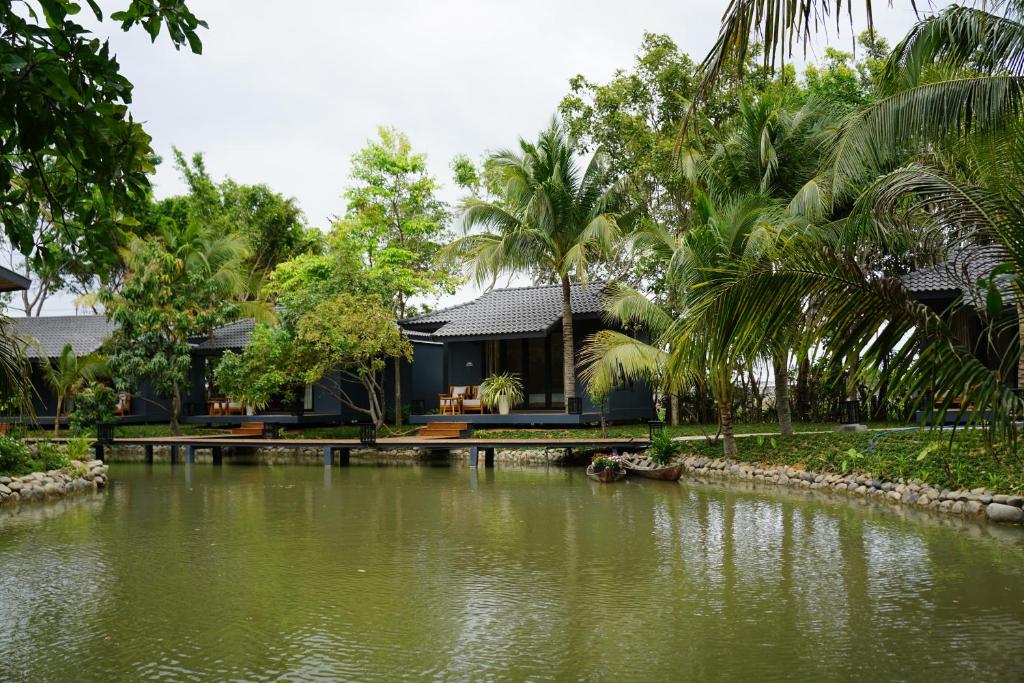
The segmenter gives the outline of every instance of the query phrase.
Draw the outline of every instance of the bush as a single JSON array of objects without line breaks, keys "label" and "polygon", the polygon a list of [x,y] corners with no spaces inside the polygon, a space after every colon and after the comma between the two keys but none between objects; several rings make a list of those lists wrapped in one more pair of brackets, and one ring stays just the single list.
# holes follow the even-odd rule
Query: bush
[{"label": "bush", "polygon": [[66,452],[69,460],[75,460],[84,462],[89,459],[91,444],[91,439],[84,437],[75,437],[67,440],[66,445]]},{"label": "bush", "polygon": [[653,436],[651,440],[651,444],[646,454],[655,462],[661,465],[665,465],[672,461],[680,451],[681,444],[673,439],[667,432],[662,432]]},{"label": "bush", "polygon": [[34,468],[34,462],[31,451],[25,443],[18,439],[7,435],[1,435],[0,440],[0,475],[17,475],[30,473]]},{"label": "bush", "polygon": [[93,427],[101,423],[112,421],[115,416],[114,411],[118,401],[117,393],[111,388],[105,385],[97,383],[91,383],[75,395],[74,410],[68,418],[73,431],[80,432]]},{"label": "bush", "polygon": [[34,464],[36,470],[43,471],[61,469],[65,467],[69,464],[69,459],[67,454],[61,447],[54,443],[49,441],[39,441],[36,445],[35,461]]}]

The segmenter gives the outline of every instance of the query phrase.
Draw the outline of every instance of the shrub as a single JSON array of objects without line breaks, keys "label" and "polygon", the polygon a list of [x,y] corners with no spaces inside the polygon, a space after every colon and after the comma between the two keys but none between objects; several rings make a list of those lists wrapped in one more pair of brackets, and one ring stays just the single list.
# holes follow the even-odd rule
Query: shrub
[{"label": "shrub", "polygon": [[26,474],[34,470],[34,461],[30,450],[25,443],[18,439],[7,435],[1,435],[0,440],[0,474],[7,475],[15,475]]},{"label": "shrub", "polygon": [[610,469],[614,471],[621,471],[623,468],[623,457],[614,455],[605,455],[601,454],[594,457],[592,461],[592,465],[594,472],[600,472],[606,469]]},{"label": "shrub", "polygon": [[35,461],[34,465],[36,469],[43,471],[59,469],[66,467],[69,463],[68,455],[61,447],[54,443],[49,441],[39,441],[36,445]]},{"label": "shrub", "polygon": [[75,437],[67,440],[66,445],[66,454],[70,460],[85,461],[89,459],[89,453],[91,446],[91,439],[84,437]]},{"label": "shrub", "polygon": [[656,463],[664,465],[672,461],[680,451],[681,444],[673,439],[667,432],[662,432],[653,436],[651,440],[651,444],[647,452],[647,456]]},{"label": "shrub", "polygon": [[111,388],[105,385],[97,383],[91,383],[75,395],[74,409],[69,418],[70,425],[76,433],[94,427],[98,424],[111,421],[115,416],[114,411],[118,400],[116,392]]}]

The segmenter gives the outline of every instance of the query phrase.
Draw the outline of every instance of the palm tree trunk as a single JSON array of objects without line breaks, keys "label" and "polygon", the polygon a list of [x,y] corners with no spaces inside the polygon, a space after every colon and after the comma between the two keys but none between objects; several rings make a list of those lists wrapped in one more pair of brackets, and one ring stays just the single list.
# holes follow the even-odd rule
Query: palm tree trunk
[{"label": "palm tree trunk", "polygon": [[718,401],[720,424],[722,432],[724,449],[724,456],[727,458],[735,457],[737,450],[733,426],[733,414],[731,396]]},{"label": "palm tree trunk", "polygon": [[63,401],[63,395],[58,393],[56,401],[56,413],[54,425],[54,436],[55,438],[59,436],[60,426],[60,418],[62,409]]},{"label": "palm tree trunk", "polygon": [[1018,319],[1018,336],[1019,354],[1017,368],[1017,389],[1024,389],[1024,306],[1019,302],[1016,306],[1016,311]]},{"label": "palm tree trunk", "polygon": [[669,398],[669,403],[667,413],[667,418],[666,422],[670,425],[680,425],[679,413],[680,407],[679,395],[672,393]]},{"label": "palm tree trunk", "polygon": [[571,284],[568,276],[562,276],[561,280],[563,300],[562,330],[563,356],[563,393],[567,412],[569,407],[569,399],[576,397],[575,384],[575,364],[573,322],[573,314],[571,302]]},{"label": "palm tree trunk", "polygon": [[776,409],[781,435],[791,435],[793,431],[791,408],[789,398],[788,371],[788,351],[784,351],[774,354],[773,363],[773,369],[775,381],[775,393]]}]

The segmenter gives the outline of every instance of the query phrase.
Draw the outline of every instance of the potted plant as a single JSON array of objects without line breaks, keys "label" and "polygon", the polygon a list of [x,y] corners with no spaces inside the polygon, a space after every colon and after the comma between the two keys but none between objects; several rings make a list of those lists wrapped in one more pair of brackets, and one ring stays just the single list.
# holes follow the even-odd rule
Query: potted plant
[{"label": "potted plant", "polygon": [[616,455],[598,454],[592,460],[586,471],[587,477],[603,483],[609,483],[622,480],[627,476],[624,460],[621,456]]},{"label": "potted plant", "polygon": [[508,415],[512,406],[521,403],[523,399],[523,384],[518,374],[512,373],[499,373],[490,376],[482,382],[480,387],[482,404],[492,410],[497,409],[500,415]]}]

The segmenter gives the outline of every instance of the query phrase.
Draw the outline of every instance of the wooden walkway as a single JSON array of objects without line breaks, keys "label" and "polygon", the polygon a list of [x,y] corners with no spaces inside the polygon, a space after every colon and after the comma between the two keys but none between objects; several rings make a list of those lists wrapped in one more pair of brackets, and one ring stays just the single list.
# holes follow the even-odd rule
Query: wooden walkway
[{"label": "wooden walkway", "polygon": [[[322,451],[324,465],[332,465],[337,452],[339,465],[348,465],[352,449],[403,450],[409,449],[442,450],[469,449],[469,463],[472,468],[477,466],[480,452],[484,453],[485,465],[492,466],[496,449],[542,448],[549,449],[603,448],[613,451],[646,448],[650,441],[642,438],[518,438],[428,438],[415,436],[378,438],[372,445],[364,445],[357,439],[295,439],[213,436],[167,436],[159,437],[115,438],[108,446],[142,446],[145,450],[146,462],[153,460],[153,447],[169,447],[172,463],[177,462],[183,450],[185,462],[194,462],[197,449],[211,450],[214,464],[220,464],[225,449],[266,447],[289,448],[316,448]],[[97,456],[102,458],[102,446],[97,444]]]}]

